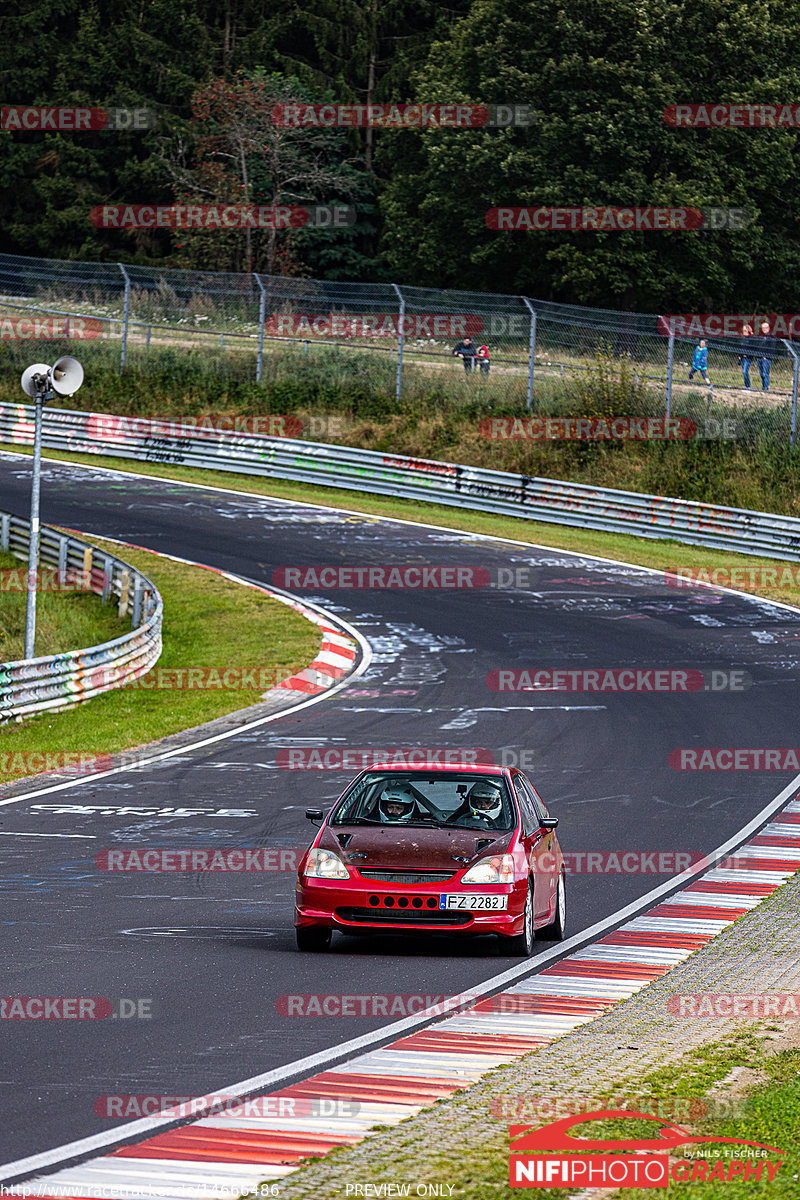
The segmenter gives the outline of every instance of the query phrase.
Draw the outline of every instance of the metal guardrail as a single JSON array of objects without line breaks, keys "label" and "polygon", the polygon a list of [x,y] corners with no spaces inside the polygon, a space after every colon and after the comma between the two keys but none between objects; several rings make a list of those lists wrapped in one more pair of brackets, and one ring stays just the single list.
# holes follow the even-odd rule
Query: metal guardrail
[{"label": "metal guardrail", "polygon": [[[42,525],[40,529],[40,565],[55,568],[54,587],[88,590],[117,602],[120,616],[131,615],[132,632],[102,644],[55,655],[0,664],[0,723],[17,720],[33,713],[70,707],[128,683],[151,670],[161,654],[162,599],[154,583],[128,563],[73,536]],[[27,562],[30,533],[28,521],[8,512],[0,512],[0,543],[2,549]]]},{"label": "metal guardrail", "polygon": [[[44,408],[43,446],[59,450],[127,458],[145,462],[190,466],[382,494],[563,525],[688,543],[737,552],[800,562],[800,518],[604,488],[335,445],[280,438],[268,438],[246,433],[231,434],[151,419]],[[0,442],[32,444],[34,409],[29,406],[0,404]]]}]

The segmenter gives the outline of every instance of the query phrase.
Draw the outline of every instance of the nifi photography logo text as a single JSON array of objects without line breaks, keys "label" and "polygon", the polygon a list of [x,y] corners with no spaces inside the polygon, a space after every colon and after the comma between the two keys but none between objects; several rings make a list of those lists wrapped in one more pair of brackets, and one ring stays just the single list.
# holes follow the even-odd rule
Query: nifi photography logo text
[{"label": "nifi photography logo text", "polygon": [[[723,1183],[737,1181],[762,1184],[772,1182],[781,1166],[785,1152],[775,1147],[741,1139],[716,1136],[695,1136],[681,1126],[653,1115],[629,1110],[612,1109],[572,1115],[545,1126],[509,1125],[509,1182],[511,1187],[566,1188],[667,1188],[671,1182]],[[570,1128],[594,1121],[637,1120],[648,1121],[654,1136],[631,1140],[590,1139],[571,1135]],[[703,1150],[685,1149],[670,1162],[670,1150],[703,1145]]]}]

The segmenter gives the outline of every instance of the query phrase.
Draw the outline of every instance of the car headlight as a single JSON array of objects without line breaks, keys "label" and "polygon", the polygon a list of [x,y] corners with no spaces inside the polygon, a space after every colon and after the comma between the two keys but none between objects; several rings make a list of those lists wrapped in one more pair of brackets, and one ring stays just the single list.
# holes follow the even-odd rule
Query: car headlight
[{"label": "car headlight", "polygon": [[468,870],[462,878],[461,883],[480,884],[508,884],[514,882],[514,865],[513,856],[509,854],[484,858]]},{"label": "car headlight", "polygon": [[328,879],[349,879],[349,873],[345,865],[338,855],[331,851],[323,849],[316,848],[310,850],[303,872],[304,876],[308,877]]}]

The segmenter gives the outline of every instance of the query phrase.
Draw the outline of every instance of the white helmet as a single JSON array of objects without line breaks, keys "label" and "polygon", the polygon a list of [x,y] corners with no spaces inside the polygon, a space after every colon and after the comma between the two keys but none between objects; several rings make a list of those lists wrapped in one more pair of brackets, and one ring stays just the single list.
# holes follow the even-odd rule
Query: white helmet
[{"label": "white helmet", "polygon": [[477,782],[470,790],[467,798],[470,809],[471,817],[495,820],[500,816],[502,809],[502,799],[500,790],[496,785],[486,782]]},{"label": "white helmet", "polygon": [[[396,783],[385,788],[379,800],[378,809],[383,820],[391,823],[408,821],[414,813],[416,808],[416,801],[406,785]],[[402,811],[389,813],[387,809],[388,804],[397,809],[402,805]]]}]

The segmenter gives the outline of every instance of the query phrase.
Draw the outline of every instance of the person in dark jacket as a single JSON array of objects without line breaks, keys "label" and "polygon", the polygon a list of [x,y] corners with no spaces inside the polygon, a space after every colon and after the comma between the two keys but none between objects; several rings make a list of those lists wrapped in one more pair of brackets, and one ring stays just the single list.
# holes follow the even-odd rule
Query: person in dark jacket
[{"label": "person in dark jacket", "polygon": [[769,323],[765,320],[759,326],[759,336],[756,340],[757,348],[761,355],[756,359],[762,384],[762,390],[768,391],[770,387],[770,372],[771,360],[768,356],[773,350],[775,339],[770,333]]},{"label": "person in dark jacket", "polygon": [[[752,353],[748,353],[750,348],[745,342],[741,346],[743,353],[739,355],[738,360],[742,370],[745,389],[751,391],[751,385],[749,371],[751,365],[753,361]],[[743,323],[741,333],[741,339],[747,338],[751,338],[753,334],[753,328],[747,323]]]},{"label": "person in dark jacket", "polygon": [[475,345],[470,336],[465,336],[462,340],[457,343],[452,352],[453,356],[457,356],[463,358],[464,368],[466,373],[471,372],[474,368],[476,352]]}]

